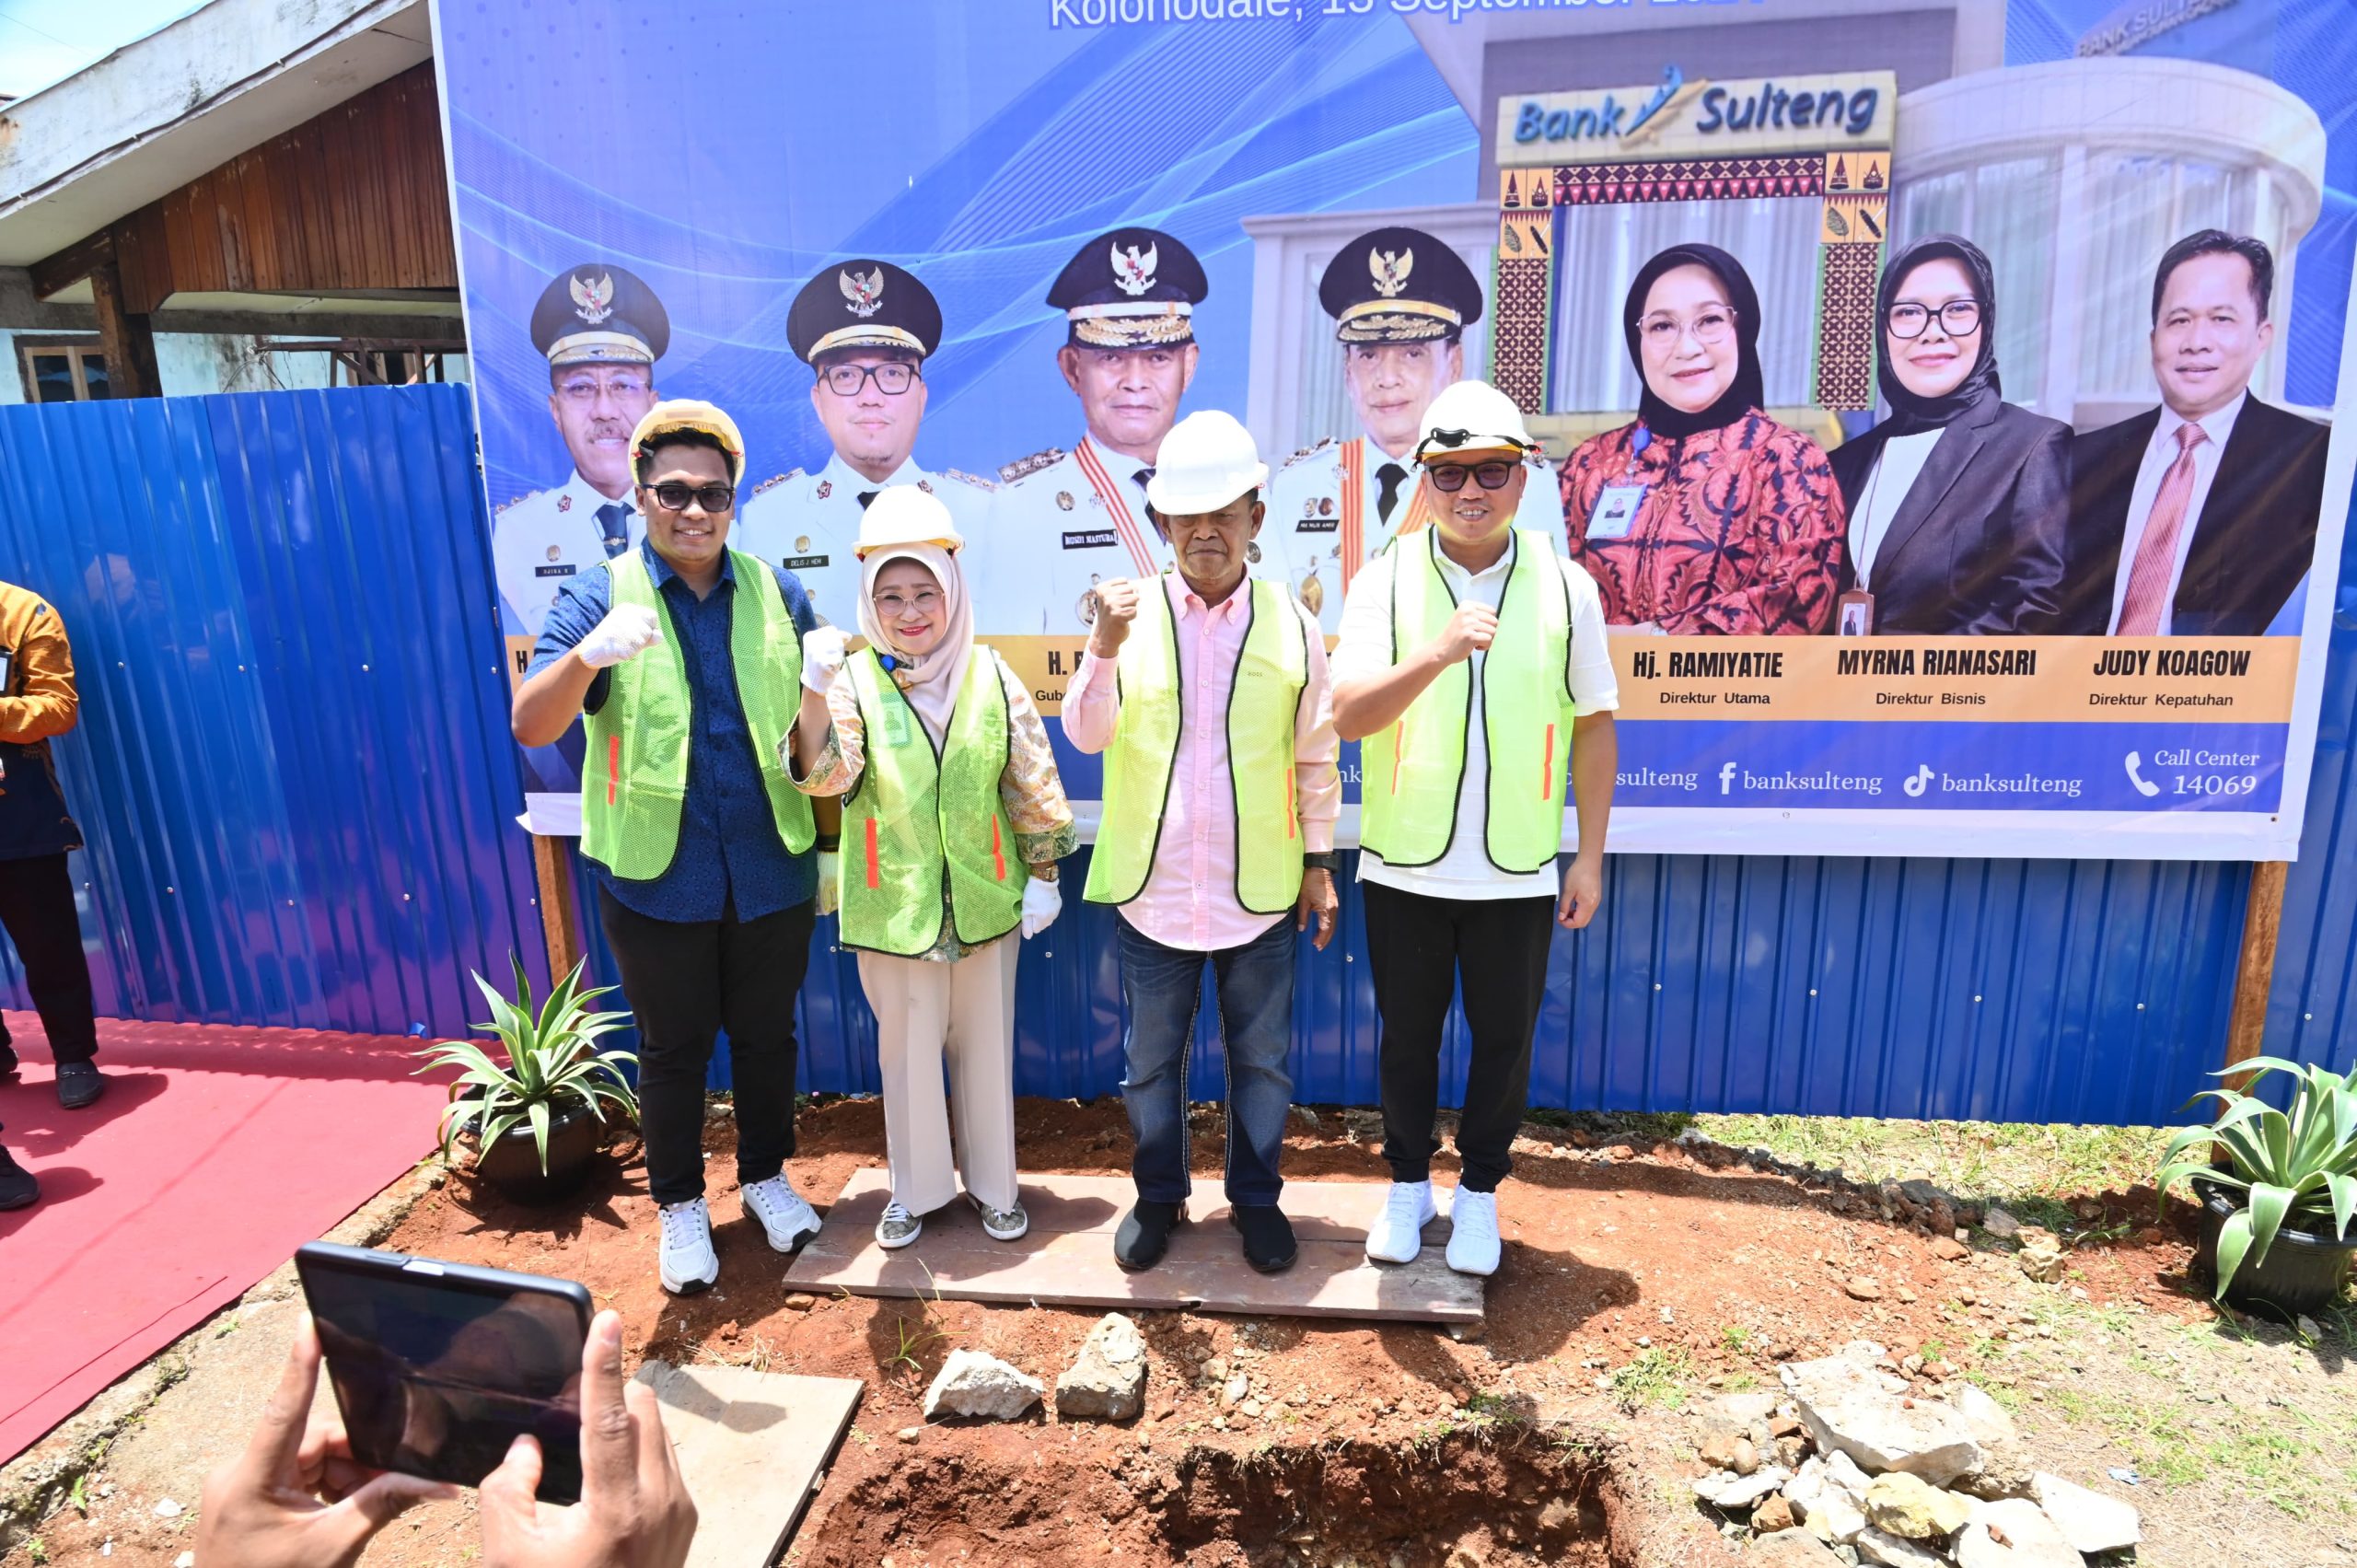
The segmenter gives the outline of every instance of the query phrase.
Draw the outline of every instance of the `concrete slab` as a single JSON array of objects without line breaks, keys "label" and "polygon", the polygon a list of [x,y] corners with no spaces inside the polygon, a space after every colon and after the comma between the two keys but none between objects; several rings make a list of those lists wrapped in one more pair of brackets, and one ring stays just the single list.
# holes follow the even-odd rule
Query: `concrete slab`
[{"label": "concrete slab", "polygon": [[1287,1181],[1283,1202],[1300,1245],[1297,1263],[1283,1274],[1261,1275],[1245,1264],[1224,1200],[1198,1195],[1162,1264],[1136,1274],[1120,1269],[1111,1255],[1112,1235],[1135,1195],[1128,1179],[1051,1174],[1023,1178],[1019,1192],[1032,1225],[1023,1239],[1008,1244],[988,1238],[970,1204],[960,1202],[926,1217],[923,1237],[909,1248],[888,1252],[876,1244],[872,1231],[890,1193],[886,1171],[871,1167],[854,1173],[827,1213],[820,1234],[805,1247],[786,1274],[788,1286],[805,1291],[1132,1309],[1177,1309],[1388,1320],[1478,1323],[1483,1313],[1483,1283],[1446,1267],[1446,1219],[1427,1227],[1423,1250],[1414,1263],[1375,1265],[1364,1256],[1366,1220],[1382,1200],[1382,1187],[1369,1183]]},{"label": "concrete slab", "polygon": [[689,1568],[765,1568],[775,1561],[801,1518],[856,1409],[864,1386],[859,1380],[773,1374],[724,1365],[679,1367],[650,1360],[633,1379],[656,1388],[689,1493],[699,1504],[699,1527],[687,1561]]}]

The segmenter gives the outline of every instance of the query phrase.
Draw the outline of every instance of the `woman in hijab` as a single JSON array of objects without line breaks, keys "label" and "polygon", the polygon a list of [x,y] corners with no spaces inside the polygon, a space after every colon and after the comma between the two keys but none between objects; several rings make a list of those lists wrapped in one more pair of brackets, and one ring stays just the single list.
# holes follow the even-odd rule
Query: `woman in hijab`
[{"label": "woman in hijab", "polygon": [[888,486],[864,512],[857,547],[864,587],[857,617],[866,645],[849,655],[842,631],[822,625],[804,637],[802,706],[791,738],[791,775],[811,796],[842,796],[845,847],[833,867],[842,943],[857,950],[860,979],[877,1022],[891,1196],[875,1232],[881,1247],[897,1249],[918,1239],[925,1215],[953,1202],[961,1183],[991,1237],[1012,1242],[1028,1229],[1017,1192],[1013,1099],[1013,1031],[1017,943],[1047,927],[1061,908],[1056,862],[1077,845],[1073,819],[1042,724],[1025,685],[987,645],[975,645],[959,537],[943,503],[915,485]]},{"label": "woman in hijab", "polygon": [[1988,257],[1969,240],[1944,233],[1918,239],[1891,258],[1883,273],[1875,304],[1882,346],[1877,379],[1890,415],[1831,458],[1849,520],[1841,630],[1922,634],[2022,634],[2046,630],[2057,613],[2069,510],[2071,428],[2002,401],[1994,349],[1993,274]]},{"label": "woman in hijab", "polygon": [[1812,440],[1766,416],[1757,351],[1760,322],[1757,294],[1739,262],[1716,247],[1688,243],[1659,252],[1640,270],[1627,296],[1622,320],[1630,354],[1644,382],[1636,422],[1590,438],[1575,451],[1561,475],[1570,555],[1595,578],[1610,624],[1665,633],[1777,634],[1821,633],[1832,621],[1844,514],[1825,455]]}]

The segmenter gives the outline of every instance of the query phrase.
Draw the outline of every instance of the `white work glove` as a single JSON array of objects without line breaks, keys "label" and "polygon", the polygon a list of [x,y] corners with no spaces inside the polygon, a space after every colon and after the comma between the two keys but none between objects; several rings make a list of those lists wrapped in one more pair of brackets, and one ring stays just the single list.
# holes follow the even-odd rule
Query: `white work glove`
[{"label": "white work glove", "polygon": [[1027,939],[1038,935],[1055,921],[1062,908],[1062,900],[1057,883],[1040,880],[1035,877],[1028,882],[1022,900],[1021,935]]},{"label": "white work glove", "polygon": [[653,607],[626,604],[614,607],[577,645],[575,650],[584,664],[594,669],[603,669],[623,662],[664,639],[660,621]]},{"label": "white work glove", "polygon": [[840,904],[839,852],[821,850],[817,854],[817,877],[816,913],[821,917],[837,912]]},{"label": "white work glove", "polygon": [[819,625],[805,634],[802,641],[802,684],[813,692],[822,695],[827,693],[847,657],[847,636],[842,630],[830,625]]}]

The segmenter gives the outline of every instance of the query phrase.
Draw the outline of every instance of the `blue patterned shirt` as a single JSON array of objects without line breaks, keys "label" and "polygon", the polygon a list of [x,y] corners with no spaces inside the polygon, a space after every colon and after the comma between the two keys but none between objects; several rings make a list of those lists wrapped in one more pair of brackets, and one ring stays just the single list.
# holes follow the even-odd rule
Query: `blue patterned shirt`
[{"label": "blue patterned shirt", "polygon": [[[680,644],[692,714],[686,795],[674,862],[662,877],[643,882],[620,878],[597,861],[583,857],[601,885],[627,908],[651,919],[684,923],[719,920],[732,902],[738,920],[751,921],[815,898],[816,855],[790,854],[779,835],[736,683],[730,636],[736,585],[733,559],[724,561],[721,580],[702,600],[644,540],[639,548]],[[611,573],[599,568],[578,575],[562,589],[545,619],[528,673],[536,674],[580,643],[611,609]],[[793,572],[772,567],[798,633],[806,633],[818,623],[805,591]],[[611,691],[611,672],[600,670],[585,694],[584,712],[598,712]]]}]

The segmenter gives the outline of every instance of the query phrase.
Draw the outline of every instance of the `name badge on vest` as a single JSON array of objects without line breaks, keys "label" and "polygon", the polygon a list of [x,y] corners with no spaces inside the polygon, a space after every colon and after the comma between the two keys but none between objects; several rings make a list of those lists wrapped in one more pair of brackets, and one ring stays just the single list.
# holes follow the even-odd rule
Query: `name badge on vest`
[{"label": "name badge on vest", "polygon": [[1628,537],[1649,487],[1643,483],[1609,485],[1604,488],[1585,528],[1585,537],[1590,540],[1617,540]]},{"label": "name badge on vest", "polygon": [[911,711],[904,700],[882,703],[883,737],[884,744],[893,747],[905,747],[912,743]]}]

